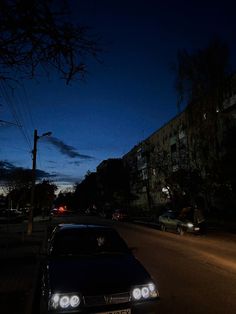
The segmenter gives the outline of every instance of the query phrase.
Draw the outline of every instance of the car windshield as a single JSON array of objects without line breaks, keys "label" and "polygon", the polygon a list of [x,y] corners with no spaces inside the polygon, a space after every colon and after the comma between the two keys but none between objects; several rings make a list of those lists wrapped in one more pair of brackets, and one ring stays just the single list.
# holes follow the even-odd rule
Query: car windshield
[{"label": "car windshield", "polygon": [[69,229],[67,230],[63,230],[56,234],[52,245],[51,254],[54,256],[59,256],[64,255],[68,256],[81,255],[108,254],[124,254],[130,252],[125,242],[121,238],[116,231],[112,230],[108,230],[90,229],[92,230],[84,229]]},{"label": "car windshield", "polygon": [[186,207],[182,209],[179,214],[179,219],[183,220],[187,220],[192,221],[194,220],[194,213],[193,208],[189,207]]},{"label": "car windshield", "polygon": [[168,212],[166,216],[170,218],[171,219],[177,219],[177,215],[178,216],[176,212]]}]

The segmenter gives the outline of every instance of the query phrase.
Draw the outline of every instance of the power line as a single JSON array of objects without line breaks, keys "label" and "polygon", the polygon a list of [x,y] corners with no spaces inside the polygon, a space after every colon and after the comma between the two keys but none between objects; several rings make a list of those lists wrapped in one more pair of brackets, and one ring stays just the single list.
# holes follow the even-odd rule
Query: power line
[{"label": "power line", "polygon": [[[11,95],[9,95],[9,91],[8,91],[6,86],[5,86],[2,81],[0,86],[1,88],[2,94],[6,103],[9,108],[12,115],[26,142],[30,149],[30,152],[32,152],[32,147],[30,134],[28,131],[27,125],[31,124],[34,130],[35,128],[36,130],[35,126],[30,108],[30,106],[28,96],[25,87],[24,82],[20,84],[21,88],[20,92],[16,90],[14,90],[14,102],[12,99]],[[42,164],[39,150],[38,152],[38,161],[40,165],[41,169],[42,168]],[[12,88],[12,92],[13,94],[13,90]]]},{"label": "power line", "polygon": [[8,106],[17,125],[19,129],[26,141],[27,145],[28,145],[30,150],[32,150],[32,147],[30,138],[27,133],[24,129],[24,127],[21,122],[19,117],[19,113],[18,113],[12,100],[11,97],[10,97],[5,85],[4,86],[3,82],[0,82],[0,86],[2,94],[3,98],[4,96],[5,101]]},{"label": "power line", "polygon": [[36,128],[35,125],[32,115],[31,109],[30,108],[28,96],[26,90],[24,83],[22,85],[25,98],[25,102],[26,106],[30,119],[31,124],[34,130]]},{"label": "power line", "polygon": [[[22,109],[25,119],[25,121],[24,125],[27,133],[27,124],[30,125],[31,125],[32,129],[36,129],[36,127],[33,118],[28,97],[24,83],[23,81],[21,84],[21,89],[22,93],[18,93],[17,97],[18,95],[19,108],[23,108]],[[38,147],[38,162],[40,166],[41,169],[42,167],[42,162],[40,150]],[[23,121],[23,116],[22,119]],[[27,123],[28,122],[30,123]]]}]

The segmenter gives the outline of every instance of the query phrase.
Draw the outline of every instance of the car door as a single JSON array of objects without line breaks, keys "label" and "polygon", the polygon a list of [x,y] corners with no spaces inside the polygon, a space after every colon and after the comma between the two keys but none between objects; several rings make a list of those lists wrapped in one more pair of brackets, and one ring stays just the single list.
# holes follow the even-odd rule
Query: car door
[{"label": "car door", "polygon": [[177,224],[176,213],[172,212],[170,214],[169,212],[168,219],[168,229],[175,230],[177,228]]},{"label": "car door", "polygon": [[166,228],[167,229],[171,229],[171,217],[170,213],[166,213],[164,216],[163,222]]}]

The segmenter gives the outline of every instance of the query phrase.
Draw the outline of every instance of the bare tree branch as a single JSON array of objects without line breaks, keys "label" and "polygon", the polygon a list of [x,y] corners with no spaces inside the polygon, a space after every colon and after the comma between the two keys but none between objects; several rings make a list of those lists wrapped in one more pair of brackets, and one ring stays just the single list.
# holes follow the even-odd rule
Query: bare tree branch
[{"label": "bare tree branch", "polygon": [[65,7],[58,8],[59,1],[55,0],[1,0],[0,5],[0,80],[6,80],[18,77],[29,78],[33,78],[42,70],[46,68],[47,70],[54,69],[61,75],[68,85],[74,78],[78,77],[83,78],[86,73],[88,57],[98,59],[98,54],[101,50],[98,46],[98,38],[92,38],[89,27],[78,26],[70,21]]}]

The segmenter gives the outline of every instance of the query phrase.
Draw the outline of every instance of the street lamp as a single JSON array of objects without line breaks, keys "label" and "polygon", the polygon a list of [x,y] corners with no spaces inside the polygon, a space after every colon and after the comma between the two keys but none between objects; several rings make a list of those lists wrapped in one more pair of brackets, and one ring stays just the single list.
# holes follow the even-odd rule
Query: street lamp
[{"label": "street lamp", "polygon": [[27,234],[30,235],[32,234],[33,227],[34,201],[35,190],[36,172],[36,167],[37,149],[37,141],[42,137],[46,136],[50,136],[52,133],[53,132],[48,132],[44,133],[40,136],[38,136],[37,129],[35,129],[34,132],[34,146],[32,152],[33,157],[32,158],[32,178],[31,195],[30,208],[28,221],[28,225]]}]

